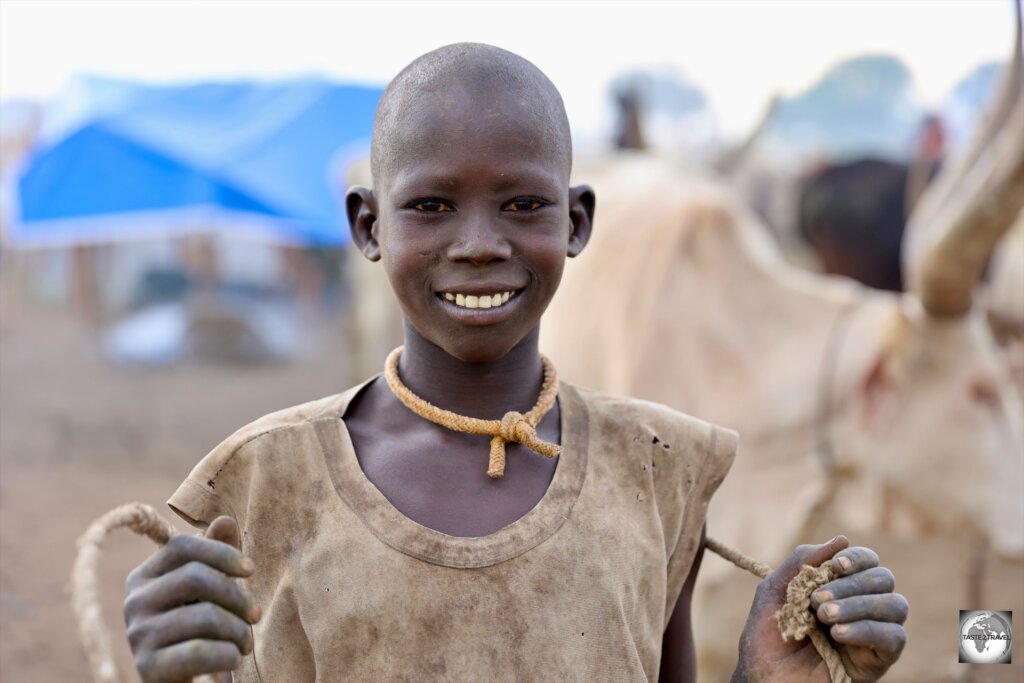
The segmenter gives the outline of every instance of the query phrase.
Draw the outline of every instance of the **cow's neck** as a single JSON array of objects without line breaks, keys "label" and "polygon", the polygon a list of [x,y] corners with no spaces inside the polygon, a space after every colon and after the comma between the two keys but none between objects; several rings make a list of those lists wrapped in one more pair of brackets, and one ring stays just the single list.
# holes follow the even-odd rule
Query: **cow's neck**
[{"label": "cow's neck", "polygon": [[[673,335],[671,331],[680,327],[678,315],[652,319],[652,333],[638,336],[657,348],[660,339],[669,339],[676,349],[671,355],[676,358],[701,360],[687,364],[681,375],[686,378],[685,401],[679,401],[680,387],[657,366],[657,361],[646,361],[636,380],[636,387],[657,387],[659,393],[645,397],[739,429],[747,442],[754,439],[792,443],[793,433],[804,433],[809,442],[820,404],[819,387],[829,345],[839,319],[852,307],[866,307],[850,325],[849,336],[861,336],[873,317],[881,315],[896,297],[866,295],[863,289],[838,278],[828,279],[800,272],[783,263],[774,247],[755,225],[737,224],[727,231],[706,231],[696,236],[695,256],[686,268],[674,268],[668,275],[664,290],[687,293],[677,297],[690,302],[685,315],[697,332]],[[849,388],[847,367],[841,367],[835,384],[839,403]],[[665,356],[640,351],[636,357],[657,359]],[[853,357],[846,351],[838,363],[848,364]]]}]

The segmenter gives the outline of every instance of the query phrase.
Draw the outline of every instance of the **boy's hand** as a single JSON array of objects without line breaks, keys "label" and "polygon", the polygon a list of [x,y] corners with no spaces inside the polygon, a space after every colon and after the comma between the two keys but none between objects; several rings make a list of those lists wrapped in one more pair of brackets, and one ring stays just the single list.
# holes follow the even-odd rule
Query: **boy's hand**
[{"label": "boy's hand", "polygon": [[131,572],[127,580],[127,594],[123,611],[130,643],[143,683],[174,683],[205,673],[227,671],[238,667],[242,655],[252,651],[251,625],[259,619],[260,611],[233,578],[250,576],[254,568],[252,560],[241,555],[239,529],[233,518],[222,516],[211,522],[204,537],[178,535]]},{"label": "boy's hand", "polygon": [[907,638],[902,625],[908,615],[908,603],[902,595],[893,593],[894,577],[888,569],[878,566],[878,555],[865,547],[848,548],[847,538],[840,536],[825,544],[800,546],[758,586],[750,614],[741,637],[739,665],[733,677],[734,683],[765,683],[771,681],[809,681],[829,683],[829,673],[809,638],[798,642],[782,640],[774,614],[785,602],[788,583],[804,564],[817,566],[830,558],[839,577],[812,593],[811,602],[819,620],[830,627],[827,632],[852,679],[859,683],[876,681],[899,657]]}]

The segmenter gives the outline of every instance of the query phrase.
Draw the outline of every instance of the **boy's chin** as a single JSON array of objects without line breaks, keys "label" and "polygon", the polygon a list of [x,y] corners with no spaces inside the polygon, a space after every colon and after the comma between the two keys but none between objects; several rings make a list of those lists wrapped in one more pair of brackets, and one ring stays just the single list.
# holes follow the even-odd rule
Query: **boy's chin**
[{"label": "boy's chin", "polygon": [[491,363],[502,359],[520,344],[529,335],[511,336],[507,334],[493,333],[476,334],[470,333],[456,338],[428,339],[452,357],[464,363]]},{"label": "boy's chin", "polygon": [[519,340],[515,340],[511,343],[480,343],[476,344],[463,342],[440,346],[451,356],[465,363],[488,363],[497,361],[503,358],[515,347]]}]

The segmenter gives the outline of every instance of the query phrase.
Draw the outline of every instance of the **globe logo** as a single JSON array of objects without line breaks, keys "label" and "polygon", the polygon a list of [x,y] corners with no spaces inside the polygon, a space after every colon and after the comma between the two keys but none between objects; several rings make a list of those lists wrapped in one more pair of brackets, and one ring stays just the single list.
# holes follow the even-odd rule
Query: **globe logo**
[{"label": "globe logo", "polygon": [[1012,614],[1007,611],[969,611],[965,610],[960,612],[960,632],[959,661],[963,663],[1010,663],[1012,636],[1011,630]]}]

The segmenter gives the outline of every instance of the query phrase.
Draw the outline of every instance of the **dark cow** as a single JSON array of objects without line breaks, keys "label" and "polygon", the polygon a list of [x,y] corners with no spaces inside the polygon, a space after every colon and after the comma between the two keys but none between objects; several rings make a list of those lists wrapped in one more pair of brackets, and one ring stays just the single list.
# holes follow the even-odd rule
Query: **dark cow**
[{"label": "dark cow", "polygon": [[907,165],[876,159],[864,159],[845,164],[829,166],[813,174],[805,181],[800,195],[798,224],[801,237],[814,249],[825,272],[847,276],[876,289],[902,291],[901,246],[905,224],[905,201],[908,173]]}]

